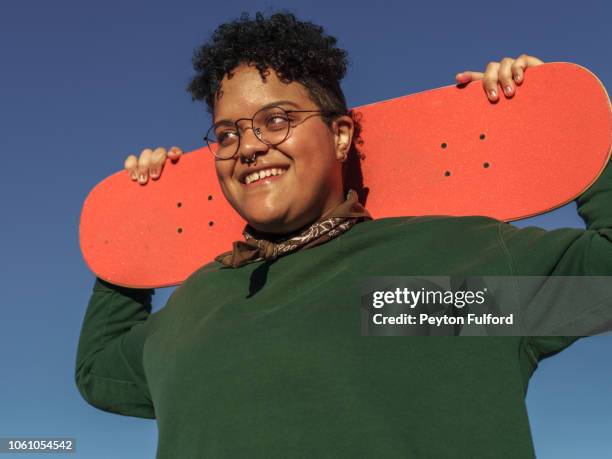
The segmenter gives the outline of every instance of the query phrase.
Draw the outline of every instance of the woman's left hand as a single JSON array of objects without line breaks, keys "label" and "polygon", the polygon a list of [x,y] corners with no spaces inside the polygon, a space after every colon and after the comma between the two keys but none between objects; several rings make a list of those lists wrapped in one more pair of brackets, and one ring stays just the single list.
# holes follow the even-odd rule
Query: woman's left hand
[{"label": "woman's left hand", "polygon": [[524,73],[527,68],[545,63],[536,57],[523,54],[516,59],[506,57],[499,62],[490,62],[487,66],[484,73],[472,71],[467,71],[457,74],[456,77],[458,84],[465,84],[471,81],[483,79],[483,87],[490,101],[495,102],[498,98],[497,84],[500,84],[505,94],[508,98],[513,96],[516,90],[515,83],[521,85],[524,79]]}]

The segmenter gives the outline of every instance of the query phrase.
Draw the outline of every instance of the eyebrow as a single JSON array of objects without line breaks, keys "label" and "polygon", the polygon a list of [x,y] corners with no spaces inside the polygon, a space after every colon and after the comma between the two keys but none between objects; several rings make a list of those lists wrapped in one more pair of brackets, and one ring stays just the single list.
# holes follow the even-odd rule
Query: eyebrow
[{"label": "eyebrow", "polygon": [[[297,108],[300,108],[300,105],[299,105],[295,102],[288,100],[280,100],[272,102],[271,102],[259,108],[259,110],[272,107],[274,106],[283,105],[290,105]],[[234,124],[234,121],[233,121],[229,119],[224,119],[214,123],[214,125],[223,124]]]}]

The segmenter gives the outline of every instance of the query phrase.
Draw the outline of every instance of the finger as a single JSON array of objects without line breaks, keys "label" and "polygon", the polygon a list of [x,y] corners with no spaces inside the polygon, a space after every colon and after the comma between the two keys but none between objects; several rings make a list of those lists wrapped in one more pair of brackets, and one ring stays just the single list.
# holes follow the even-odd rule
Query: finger
[{"label": "finger", "polygon": [[511,67],[514,82],[519,85],[522,84],[523,79],[524,75],[524,69],[526,68],[526,64],[525,60],[518,57],[514,62]]},{"label": "finger", "polygon": [[526,68],[543,64],[544,62],[538,58],[533,56],[529,56],[525,54],[521,54],[515,61],[512,66],[512,74],[513,72],[515,82],[520,84],[523,81]]},{"label": "finger", "polygon": [[158,147],[152,153],[149,165],[149,173],[152,179],[156,179],[160,176],[167,154],[166,149],[162,147]]},{"label": "finger", "polygon": [[538,58],[534,56],[525,55],[527,66],[530,67],[539,65],[544,64],[544,62]]},{"label": "finger", "polygon": [[139,180],[138,178],[140,184],[145,184],[148,179],[148,175],[149,165],[153,151],[150,149],[146,149],[142,151],[138,160],[138,174]]},{"label": "finger", "polygon": [[514,96],[514,85],[512,81],[512,71],[511,67],[515,60],[511,58],[504,58],[500,63],[498,71],[498,79],[504,93],[508,98]]},{"label": "finger", "polygon": [[136,181],[138,177],[137,172],[138,159],[137,159],[135,155],[129,155],[126,159],[124,163],[124,167],[128,173],[128,174],[133,181]]},{"label": "finger", "polygon": [[183,152],[179,147],[174,146],[169,149],[168,153],[168,157],[174,162],[175,162],[179,159]]},{"label": "finger", "polygon": [[459,73],[455,77],[458,82],[458,84],[463,84],[467,83],[471,81],[474,81],[482,79],[484,75],[482,72],[466,71],[465,72]]},{"label": "finger", "polygon": [[488,97],[491,102],[496,101],[498,98],[497,92],[498,78],[498,72],[500,63],[496,62],[490,62],[487,66],[484,73],[483,82],[483,86]]}]

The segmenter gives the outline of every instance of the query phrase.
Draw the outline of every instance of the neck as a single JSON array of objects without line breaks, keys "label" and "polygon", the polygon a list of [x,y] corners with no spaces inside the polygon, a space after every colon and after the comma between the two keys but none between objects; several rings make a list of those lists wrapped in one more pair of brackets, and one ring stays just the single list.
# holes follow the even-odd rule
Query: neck
[{"label": "neck", "polygon": [[298,235],[307,228],[317,222],[329,217],[333,212],[336,209],[346,201],[341,197],[339,201],[330,205],[317,217],[306,224],[294,230],[287,232],[281,232],[279,233],[259,230],[249,224],[246,229],[255,239],[263,239],[272,242],[281,242]]},{"label": "neck", "polygon": [[249,224],[247,228],[248,233],[252,235],[256,239],[261,239],[276,243],[284,241],[297,235],[315,222],[313,221],[295,230],[290,232],[280,233],[274,233],[262,231],[256,229]]}]

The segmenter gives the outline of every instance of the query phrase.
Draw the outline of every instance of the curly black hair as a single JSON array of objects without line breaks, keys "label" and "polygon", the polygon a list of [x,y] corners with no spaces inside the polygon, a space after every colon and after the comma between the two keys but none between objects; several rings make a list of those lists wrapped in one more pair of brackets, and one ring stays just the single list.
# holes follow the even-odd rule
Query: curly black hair
[{"label": "curly black hair", "polygon": [[[342,115],[348,113],[345,97],[340,86],[340,81],[345,75],[348,64],[348,55],[346,51],[335,46],[337,41],[334,37],[324,34],[324,29],[310,22],[299,21],[291,12],[277,12],[266,19],[261,12],[257,12],[254,19],[250,19],[249,14],[243,11],[239,19],[220,25],[213,33],[209,42],[196,49],[192,59],[193,66],[197,73],[186,88],[194,100],[205,100],[208,112],[212,115],[220,83],[227,73],[231,78],[232,72],[240,63],[254,64],[266,82],[266,70],[271,67],[285,84],[296,81],[306,87],[313,102],[322,110],[327,110]],[[323,115],[324,120],[329,127],[334,116]]]}]

